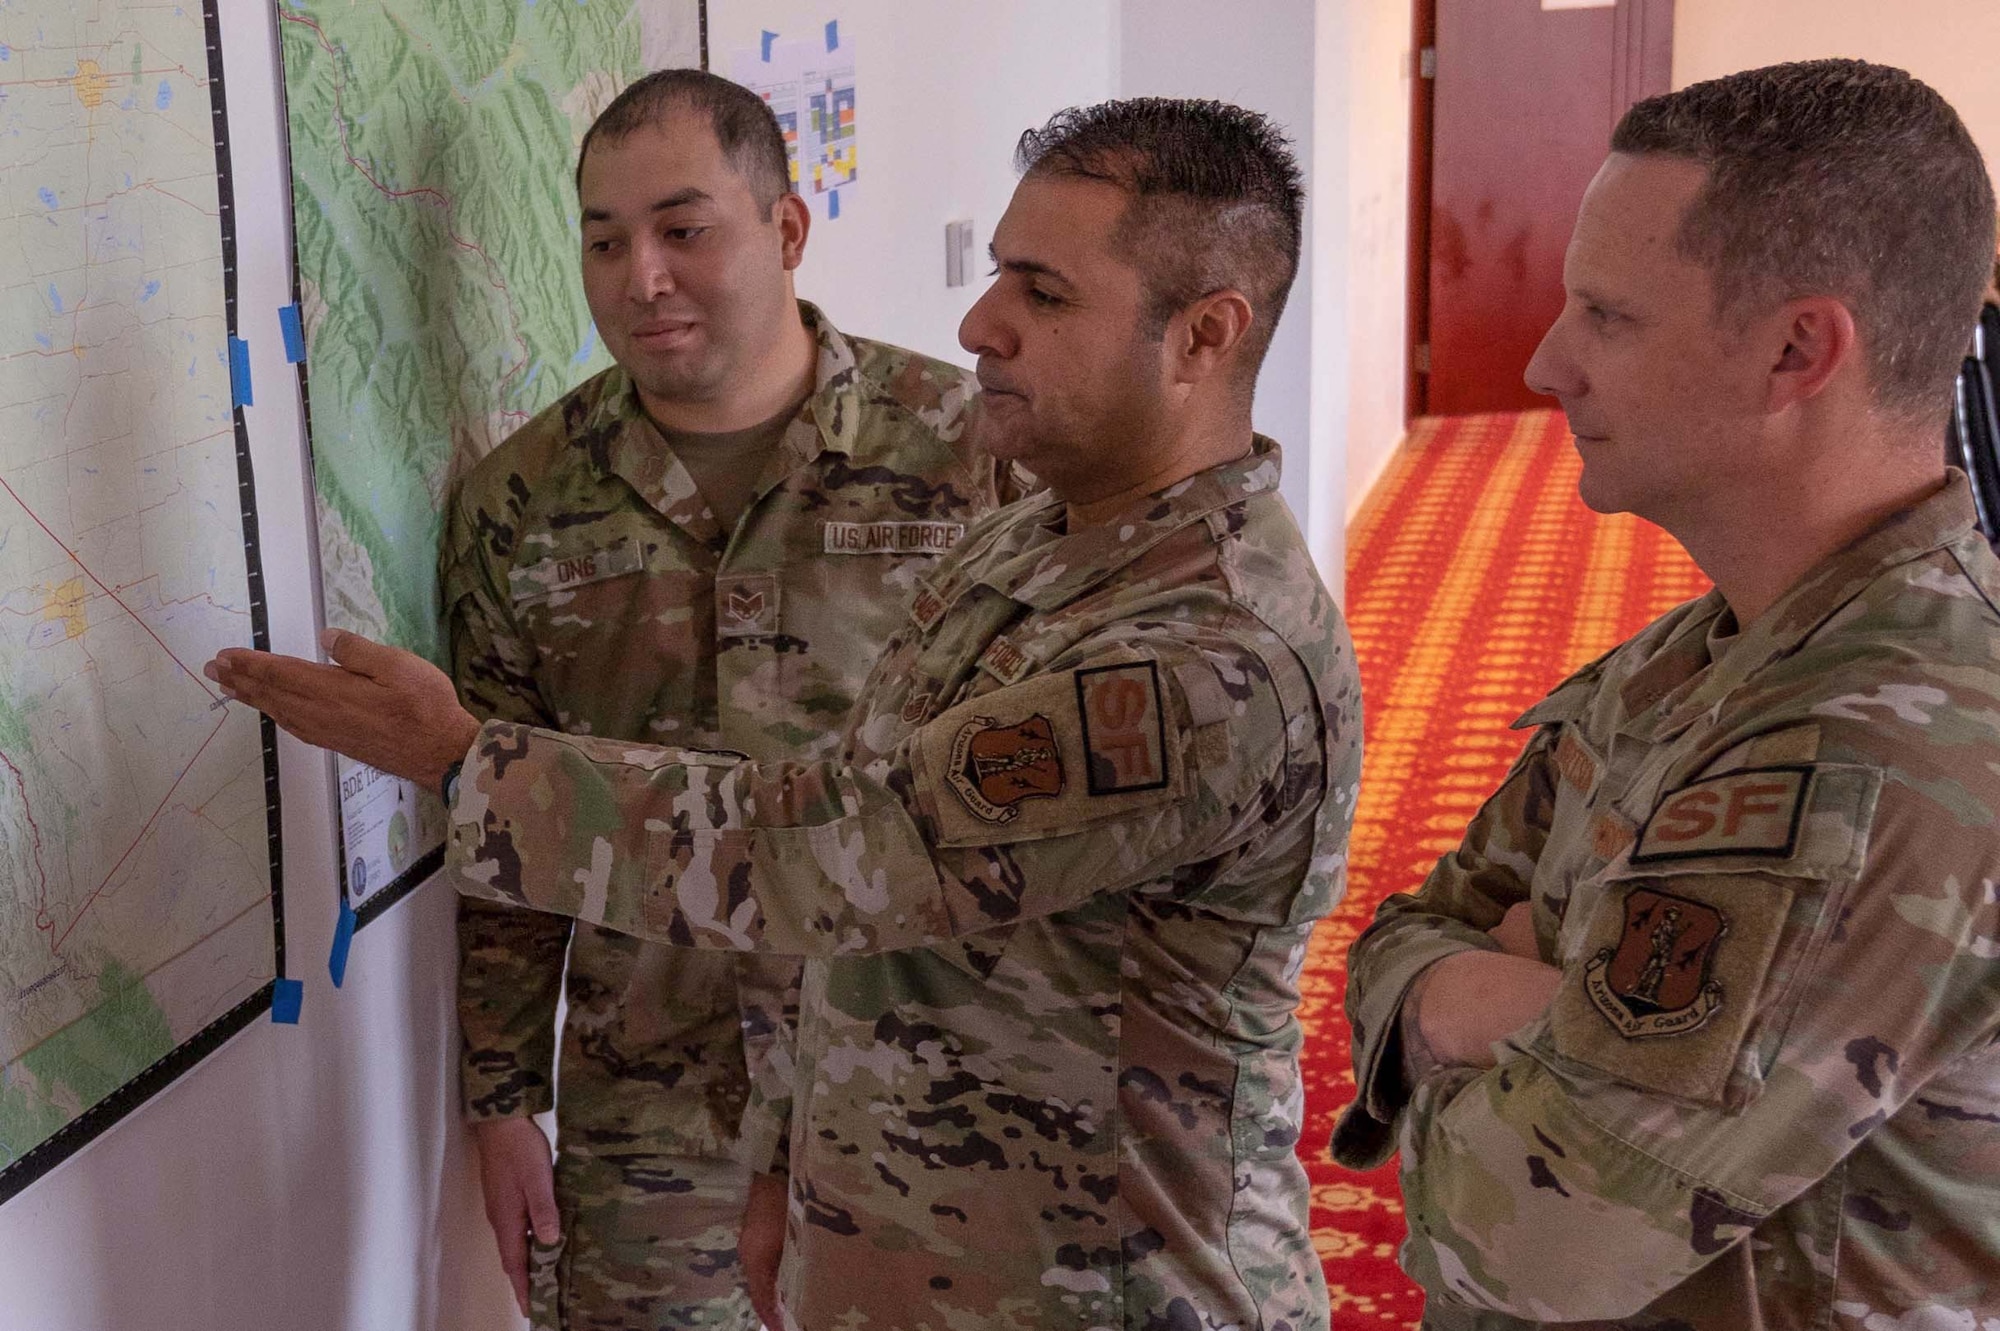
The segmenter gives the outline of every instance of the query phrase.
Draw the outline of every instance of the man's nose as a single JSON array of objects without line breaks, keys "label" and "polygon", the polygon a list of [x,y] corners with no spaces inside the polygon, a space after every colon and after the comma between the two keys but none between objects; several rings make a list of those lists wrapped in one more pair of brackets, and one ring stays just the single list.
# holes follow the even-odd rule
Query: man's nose
[{"label": "man's nose", "polygon": [[958,333],[960,345],[966,351],[979,356],[993,356],[1004,359],[1014,354],[1017,342],[998,313],[996,295],[999,286],[996,281],[975,303],[962,319]]},{"label": "man's nose", "polygon": [[1581,380],[1573,361],[1563,352],[1561,332],[1562,322],[1560,316],[1544,335],[1524,372],[1524,382],[1535,393],[1558,397],[1573,397],[1582,390]]},{"label": "man's nose", "polygon": [[636,302],[647,303],[672,294],[677,286],[670,261],[662,247],[651,244],[635,245],[632,252],[633,261],[628,272],[627,282],[628,296]]}]

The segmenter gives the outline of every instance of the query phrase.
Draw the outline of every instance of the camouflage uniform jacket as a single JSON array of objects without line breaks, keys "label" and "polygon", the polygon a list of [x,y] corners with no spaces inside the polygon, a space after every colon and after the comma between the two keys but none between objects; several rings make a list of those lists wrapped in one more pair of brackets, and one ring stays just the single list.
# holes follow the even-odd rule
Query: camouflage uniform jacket
[{"label": "camouflage uniform jacket", "polygon": [[1359,686],[1345,629],[1277,492],[1277,447],[1260,439],[1253,455],[1192,477],[1104,524],[1066,534],[1064,506],[1051,495],[1020,502],[978,526],[924,585],[862,696],[838,760],[780,764],[631,746],[489,722],[473,749],[454,808],[446,871],[461,892],[558,911],[683,945],[807,954],[791,1166],[791,1223],[781,1292],[795,1327],[1063,1328],[1240,1326],[1300,1331],[1327,1326],[1326,1292],[1308,1235],[1306,1180],[1294,1153],[1302,1108],[1295,987],[1312,925],[1338,898],[1359,766]]},{"label": "camouflage uniform jacket", "polygon": [[[962,436],[970,379],[962,370],[892,347],[842,336],[811,306],[800,307],[819,344],[818,386],[781,442],[736,530],[723,530],[639,407],[628,377],[616,367],[591,379],[524,426],[466,477],[449,512],[442,572],[454,672],[464,703],[478,715],[594,735],[738,751],[762,759],[826,757],[868,670],[899,623],[915,581],[974,520],[1016,492]],[[776,1165],[792,1071],[780,1034],[796,995],[796,961],[697,955],[591,927],[541,914],[468,901],[461,916],[462,1087],[473,1118],[527,1115],[550,1107],[557,999],[568,949],[569,1016],[564,1036],[562,1125],[581,1141],[596,1131],[659,1153],[714,1156],[735,1147],[757,1169]],[[760,1111],[745,1115],[746,1055]]]},{"label": "camouflage uniform jacket", "polygon": [[[1827,1327],[1863,1331],[1993,1325],[2000,1314],[2000,807],[2000,565],[1975,529],[1962,475],[1823,563],[1740,633],[1715,592],[1670,613],[1562,685],[1516,723],[1540,727],[1518,764],[1417,895],[1390,897],[1352,952],[1349,996],[1361,1096],[1335,1131],[1336,1156],[1357,1167],[1381,1163],[1399,1121],[1409,1234],[1401,1260],[1429,1295],[1426,1326],[1488,1330],[1596,1320],[1639,1328]],[[1461,949],[1494,947],[1483,931],[1529,899],[1542,956],[1564,972],[1549,1012],[1501,1045],[1497,1069],[1435,1068],[1407,1087],[1398,1032],[1403,995],[1425,965]]]}]

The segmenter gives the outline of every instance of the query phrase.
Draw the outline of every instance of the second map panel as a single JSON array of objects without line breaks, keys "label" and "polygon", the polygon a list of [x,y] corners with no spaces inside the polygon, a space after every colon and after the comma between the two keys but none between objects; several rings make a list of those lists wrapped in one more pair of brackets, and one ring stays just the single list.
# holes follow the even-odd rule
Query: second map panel
[{"label": "second map panel", "polygon": [[[443,498],[452,477],[584,377],[606,365],[577,280],[577,204],[569,173],[585,129],[623,85],[652,69],[701,63],[701,0],[280,0],[280,18],[292,156],[295,228],[327,623],[442,659],[435,575]],[[340,760],[344,876],[349,899],[366,916],[433,868],[442,838],[441,809],[413,785]]]}]

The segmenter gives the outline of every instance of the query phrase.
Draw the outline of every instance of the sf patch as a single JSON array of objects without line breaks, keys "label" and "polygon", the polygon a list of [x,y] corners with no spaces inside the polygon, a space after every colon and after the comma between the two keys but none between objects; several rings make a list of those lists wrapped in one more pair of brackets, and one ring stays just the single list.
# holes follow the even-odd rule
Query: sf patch
[{"label": "sf patch", "polygon": [[1790,858],[1797,845],[1800,820],[1807,803],[1812,767],[1782,766],[1739,770],[1697,781],[1666,796],[1648,819],[1629,858],[1636,864],[1721,855],[1745,855]]},{"label": "sf patch", "polygon": [[1046,716],[1035,715],[1009,725],[978,715],[960,726],[952,741],[946,779],[975,816],[997,825],[1013,821],[1019,814],[1018,806],[1027,799],[1058,797],[1064,788],[1064,772],[1053,725]]},{"label": "sf patch", "polygon": [[1730,924],[1714,906],[1652,888],[1635,888],[1625,897],[1623,929],[1617,947],[1603,947],[1585,966],[1583,986],[1591,1002],[1622,1036],[1629,1039],[1686,1034],[1704,1025],[1723,1003],[1723,988],[1712,976],[1713,960]]},{"label": "sf patch", "polygon": [[1089,792],[1093,797],[1164,788],[1168,780],[1165,735],[1157,665],[1150,661],[1075,671],[1073,675],[1080,718]]}]

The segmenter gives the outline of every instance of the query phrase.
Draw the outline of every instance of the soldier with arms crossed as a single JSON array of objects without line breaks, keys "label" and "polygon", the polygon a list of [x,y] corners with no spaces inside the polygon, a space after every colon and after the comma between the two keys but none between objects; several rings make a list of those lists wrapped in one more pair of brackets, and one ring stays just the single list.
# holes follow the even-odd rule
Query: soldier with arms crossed
[{"label": "soldier with arms crossed", "polygon": [[[586,134],[578,168],[584,289],[597,327],[616,362],[528,423],[465,477],[448,512],[441,574],[458,697],[474,715],[622,740],[805,759],[830,755],[844,717],[922,574],[1001,498],[1006,468],[973,448],[964,430],[971,375],[935,360],[842,334],[792,292],[810,217],[789,187],[784,143],[769,107],[747,89],[695,70],[651,74],[621,93]],[[783,1149],[798,961],[698,953],[511,906],[466,899],[461,916],[462,1083],[503,1266],[539,1328],[755,1327],[742,1276],[767,1307],[782,1235]],[[557,998],[567,988],[556,1166],[531,1116],[553,1101]],[[736,1248],[748,1192],[767,1221],[750,1225],[739,1274]]]},{"label": "soldier with arms crossed", "polygon": [[1636,512],[1678,537],[1716,585],[1570,678],[1515,724],[1537,728],[1518,764],[1417,894],[1390,897],[1351,953],[1358,1096],[1334,1134],[1338,1159],[1372,1167],[1399,1145],[1409,1230],[1401,1260],[1427,1293],[1426,1327],[1491,1331],[1567,1323],[1709,1330],[1778,1326],[1865,1329],[1990,1325],[2000,1314],[2000,837],[1999,564],[1975,526],[1965,477],[1943,467],[1939,438],[1994,246],[1994,195],[1978,151],[1949,105],[1905,73],[1847,60],[1744,72],[1634,106],[1585,199],[1565,264],[1566,306],[1528,368],[1530,384],[1561,399],[1583,460],[1582,497],[1594,510]]},{"label": "soldier with arms crossed", "polygon": [[448,873],[463,892],[576,916],[684,946],[804,954],[782,1307],[787,1327],[1149,1328],[1238,1325],[1321,1331],[1329,1318],[1295,1147],[1302,1109],[1295,988],[1312,925],[1337,899],[1359,765],[1359,687],[1344,627],[1278,494],[1279,449],[1250,428],[1254,376],[1298,264],[1302,205],[1296,165],[1267,121],[1217,103],[1138,100],[1067,112],[1022,140],[1023,179],[993,238],[997,280],[963,321],[961,341],[978,354],[989,447],[1031,469],[1050,489],[983,522],[927,576],[855,707],[838,757],[782,763],[590,738],[466,716],[421,661],[361,641],[335,639],[336,667],[232,651],[211,664],[220,682],[300,735],[448,788],[453,824]]}]

